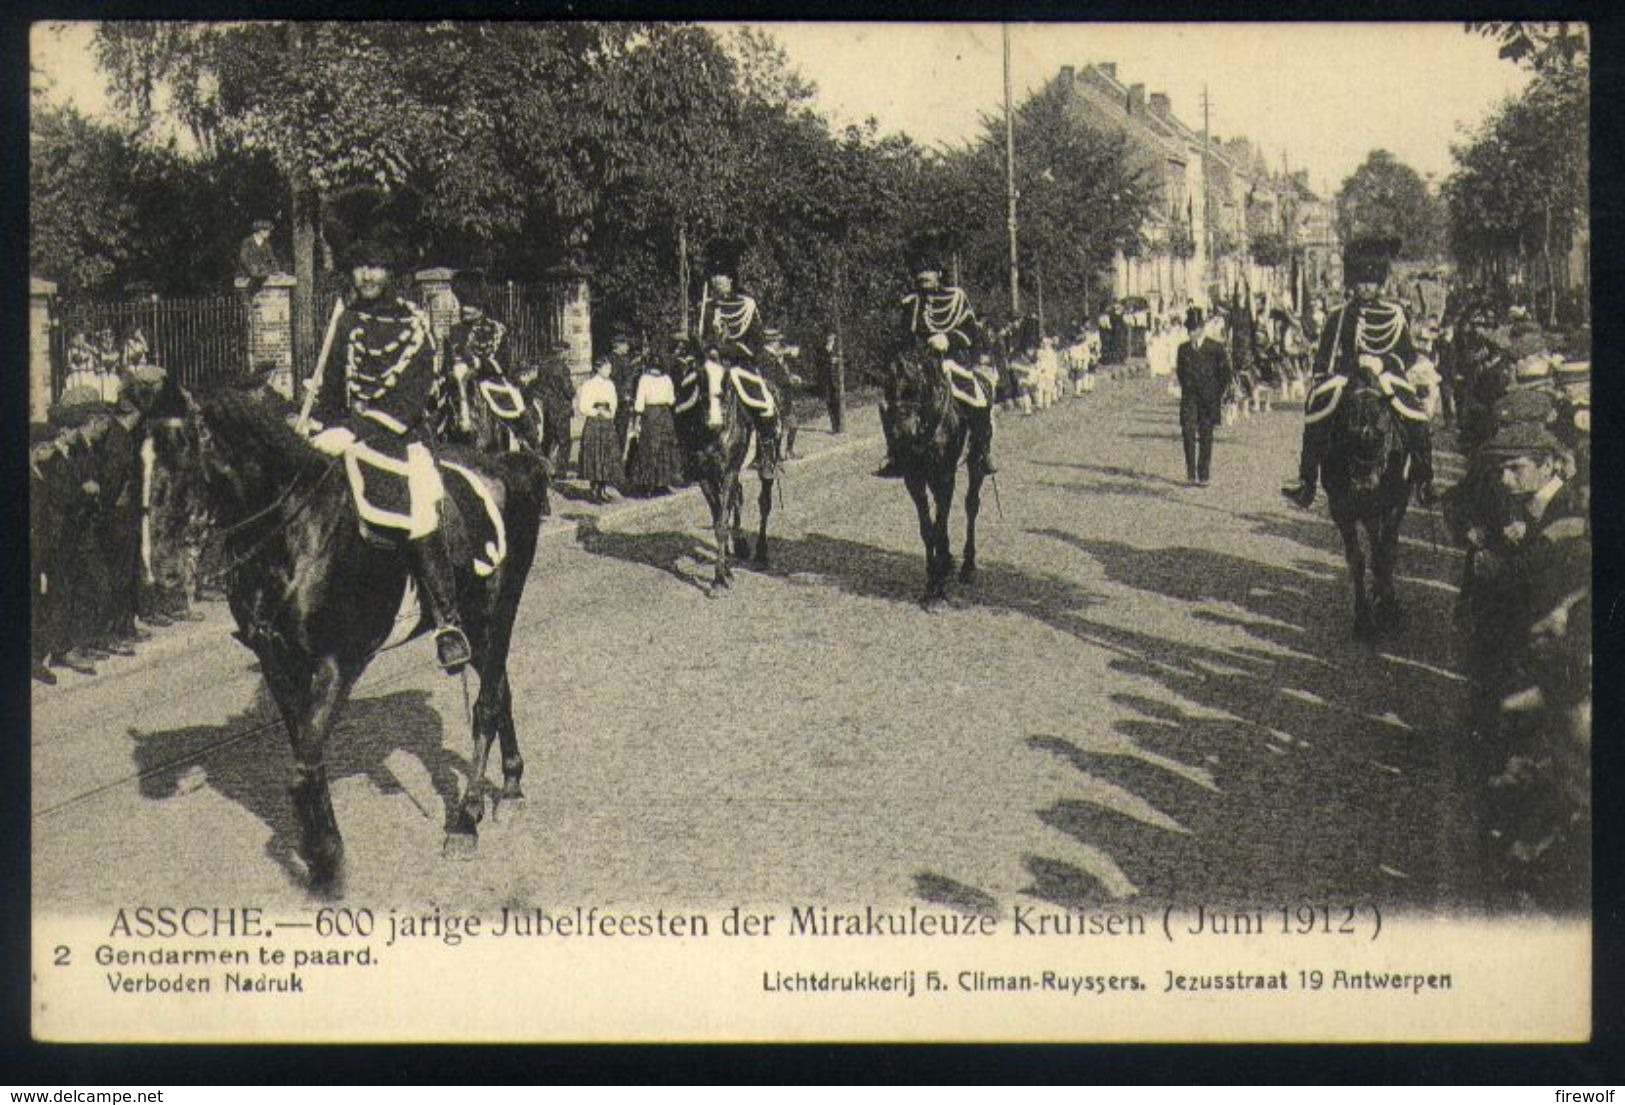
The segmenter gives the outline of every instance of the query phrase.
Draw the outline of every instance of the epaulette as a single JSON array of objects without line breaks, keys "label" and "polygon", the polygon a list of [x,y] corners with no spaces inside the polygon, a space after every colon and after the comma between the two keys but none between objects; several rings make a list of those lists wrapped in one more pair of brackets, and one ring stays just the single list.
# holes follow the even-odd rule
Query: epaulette
[{"label": "epaulette", "polygon": [[1330,416],[1338,406],[1343,391],[1347,384],[1347,378],[1340,375],[1331,375],[1311,390],[1305,401],[1305,417],[1307,423],[1316,423]]},{"label": "epaulette", "polygon": [[1401,416],[1410,420],[1426,423],[1430,421],[1428,414],[1419,405],[1419,400],[1412,385],[1404,378],[1384,372],[1377,377],[1379,387],[1390,400],[1390,406]]}]

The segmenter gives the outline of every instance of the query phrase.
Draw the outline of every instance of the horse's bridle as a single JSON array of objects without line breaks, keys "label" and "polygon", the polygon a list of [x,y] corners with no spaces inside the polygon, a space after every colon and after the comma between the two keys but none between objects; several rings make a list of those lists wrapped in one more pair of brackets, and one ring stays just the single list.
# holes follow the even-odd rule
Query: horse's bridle
[{"label": "horse's bridle", "polygon": [[[320,476],[309,487],[309,492],[294,510],[254,542],[247,551],[212,572],[210,578],[218,581],[259,556],[278,535],[288,528],[315,500],[316,492],[339,467],[343,457],[336,456],[329,459]],[[280,509],[299,486],[300,480],[297,474],[271,503],[245,517],[215,531],[222,541],[228,541]],[[190,418],[173,417],[157,420],[158,424],[193,428],[196,434],[200,460],[214,452],[214,440],[200,409],[188,394],[186,398]]]}]

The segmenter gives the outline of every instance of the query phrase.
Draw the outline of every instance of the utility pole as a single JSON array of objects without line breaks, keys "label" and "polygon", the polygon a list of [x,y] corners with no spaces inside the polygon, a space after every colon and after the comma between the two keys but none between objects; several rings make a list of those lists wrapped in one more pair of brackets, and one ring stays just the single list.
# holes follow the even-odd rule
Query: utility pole
[{"label": "utility pole", "polygon": [[686,225],[679,223],[678,258],[678,274],[680,294],[680,313],[682,330],[686,333],[690,333],[690,305],[688,300],[689,288],[689,267]]},{"label": "utility pole", "polygon": [[1018,262],[1015,169],[1013,138],[1013,122],[1011,52],[1009,24],[1002,25],[1003,37],[1003,61],[1008,213],[1007,218],[1009,245],[1009,277],[1011,310],[1013,318],[1020,315],[1020,296]]},{"label": "utility pole", "polygon": [[1207,87],[1204,83],[1202,95],[1203,123],[1202,138],[1202,190],[1204,201],[1204,211],[1203,224],[1204,229],[1203,244],[1204,270],[1210,287],[1214,280],[1213,265],[1214,257],[1213,252],[1209,178],[1209,158],[1211,147],[1209,124],[1209,96]]},{"label": "utility pole", "polygon": [[1035,266],[1035,273],[1037,300],[1037,314],[1040,339],[1046,332],[1044,318],[1043,277],[1041,262]]},{"label": "utility pole", "polygon": [[845,348],[843,319],[844,309],[845,279],[844,249],[835,259],[835,284],[833,301],[833,347],[829,349],[830,359],[829,392],[826,399],[831,421],[831,433],[838,434],[844,433],[845,397]]}]

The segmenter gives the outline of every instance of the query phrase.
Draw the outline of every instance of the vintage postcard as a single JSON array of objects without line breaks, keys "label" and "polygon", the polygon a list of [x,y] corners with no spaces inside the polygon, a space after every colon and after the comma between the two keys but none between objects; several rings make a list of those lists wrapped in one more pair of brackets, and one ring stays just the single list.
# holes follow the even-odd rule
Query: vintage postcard
[{"label": "vintage postcard", "polygon": [[1586,1041],[1591,1031],[1590,37],[1584,24],[592,23],[34,23],[30,139],[33,1034],[42,1041]]}]

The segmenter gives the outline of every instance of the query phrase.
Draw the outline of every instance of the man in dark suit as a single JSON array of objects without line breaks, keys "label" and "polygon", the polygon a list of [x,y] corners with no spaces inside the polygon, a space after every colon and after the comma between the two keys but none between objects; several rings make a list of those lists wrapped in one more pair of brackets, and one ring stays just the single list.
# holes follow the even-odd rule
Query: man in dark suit
[{"label": "man in dark suit", "polygon": [[1222,318],[1215,314],[1191,332],[1189,341],[1178,348],[1176,360],[1176,372],[1181,391],[1180,418],[1188,481],[1202,485],[1209,483],[1214,426],[1220,421],[1222,401],[1231,379],[1231,365],[1223,339]]}]

